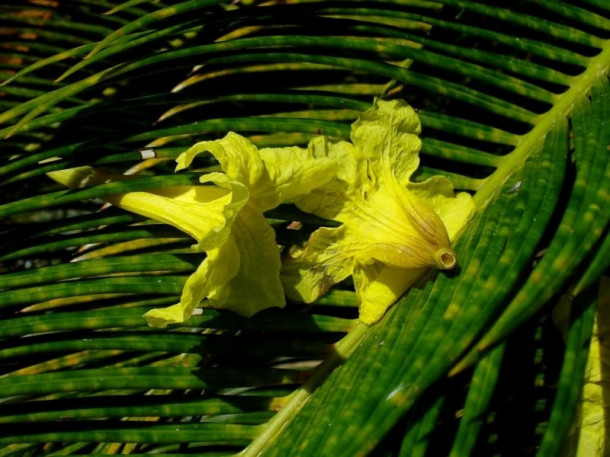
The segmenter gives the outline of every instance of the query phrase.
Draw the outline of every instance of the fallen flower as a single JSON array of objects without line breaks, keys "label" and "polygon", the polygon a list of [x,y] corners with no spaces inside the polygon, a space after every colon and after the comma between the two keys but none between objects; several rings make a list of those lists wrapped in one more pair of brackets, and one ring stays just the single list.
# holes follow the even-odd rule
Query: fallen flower
[{"label": "fallen flower", "polygon": [[421,183],[411,183],[410,178],[419,165],[420,123],[415,111],[402,101],[378,101],[352,125],[351,142],[331,142],[323,138],[314,139],[311,146],[315,157],[334,159],[340,166],[334,179],[312,191],[295,199],[295,204],[303,211],[343,223],[340,227],[322,227],[314,232],[304,247],[295,246],[290,249],[282,270],[282,282],[289,298],[312,303],[330,287],[352,275],[360,302],[360,320],[369,324],[376,322],[395,301],[429,268],[451,269],[458,263],[450,242],[474,214],[474,205],[468,193],[455,194],[450,179],[438,176]]},{"label": "fallen flower", "polygon": [[[228,309],[247,317],[269,307],[284,307],[285,299],[280,280],[280,252],[275,240],[275,233],[262,213],[279,205],[282,201],[293,198],[329,181],[334,176],[337,166],[334,160],[327,158],[314,158],[310,150],[297,147],[259,150],[245,138],[231,132],[221,140],[200,142],[178,157],[176,171],[187,168],[197,155],[207,151],[211,152],[219,162],[225,173],[210,173],[202,175],[199,182],[211,185],[156,189],[150,192],[132,192],[103,198],[119,207],[177,227],[197,240],[196,250],[206,252],[207,256],[186,282],[179,303],[165,308],[151,310],[144,315],[150,326],[160,327],[186,321],[204,298],[209,299],[205,306]],[[114,179],[128,179],[123,176],[113,177],[89,167],[50,172],[50,177],[69,187],[81,187]]]}]

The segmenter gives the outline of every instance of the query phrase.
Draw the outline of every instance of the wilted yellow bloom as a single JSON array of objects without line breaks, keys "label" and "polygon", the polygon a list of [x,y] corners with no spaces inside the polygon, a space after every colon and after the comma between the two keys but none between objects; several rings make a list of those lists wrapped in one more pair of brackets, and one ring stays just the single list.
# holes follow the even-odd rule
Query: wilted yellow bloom
[{"label": "wilted yellow bloom", "polygon": [[[457,261],[449,242],[468,221],[475,208],[467,193],[454,194],[451,181],[442,177],[434,177],[422,183],[412,183],[409,179],[418,166],[420,123],[415,111],[402,102],[376,101],[374,107],[366,112],[352,126],[351,142],[332,142],[322,137],[312,140],[307,149],[295,147],[259,150],[246,139],[232,132],[220,140],[199,143],[178,157],[177,171],[188,167],[197,155],[207,151],[217,158],[224,172],[204,174],[200,179],[202,186],[172,187],[105,197],[111,204],[177,227],[197,240],[196,249],[208,255],[187,281],[179,303],[168,308],[152,310],[145,315],[151,325],[160,326],[185,321],[204,298],[209,300],[203,306],[223,308],[248,316],[266,308],[285,304],[280,275],[280,257],[273,230],[262,214],[286,200],[293,200],[301,210],[344,223],[338,228],[321,228],[314,232],[306,246],[290,248],[283,270],[282,280],[287,296],[311,303],[333,285],[352,275],[361,304],[360,319],[367,323],[376,322],[391,304],[429,267],[452,269]],[[128,177],[107,175],[89,167],[49,173],[54,179],[70,187],[80,187]]]},{"label": "wilted yellow bloom", "polygon": [[473,215],[474,207],[470,195],[463,193],[455,195],[451,181],[439,176],[420,183],[410,183],[410,177],[419,165],[420,123],[415,111],[403,102],[378,100],[373,107],[362,115],[352,126],[351,142],[331,142],[319,137],[309,145],[315,157],[335,159],[340,166],[334,179],[309,193],[295,199],[296,205],[304,211],[343,223],[340,227],[319,229],[313,233],[305,247],[292,247],[284,265],[282,280],[287,295],[292,299],[312,302],[333,285],[352,275],[360,302],[360,319],[366,323],[373,323],[380,319],[389,306],[403,294],[428,267],[451,269],[458,263],[449,242]]},{"label": "wilted yellow bloom", "polygon": [[[204,174],[200,179],[201,183],[215,185],[163,188],[148,192],[132,192],[104,198],[109,202],[122,208],[174,226],[190,235],[197,240],[196,250],[207,252],[207,257],[187,280],[179,303],[166,308],[150,310],[145,316],[151,326],[162,327],[170,323],[180,323],[189,318],[203,299],[209,299],[205,306],[228,309],[245,316],[250,316],[266,308],[286,305],[280,279],[280,255],[273,230],[262,213],[277,206],[285,199],[291,199],[329,181],[335,173],[337,166],[334,160],[327,158],[314,158],[311,150],[299,148],[258,149],[246,139],[234,133],[230,133],[221,140],[198,143],[178,157],[177,171],[186,168],[198,154],[209,151],[217,158],[224,172]],[[126,177],[111,177],[89,167],[49,173],[50,177],[69,187],[80,187]]]},{"label": "wilted yellow bloom", "polygon": [[211,182],[231,193],[234,198],[234,209],[214,231],[213,242],[203,248],[208,256],[186,282],[180,303],[167,308],[151,310],[145,315],[151,325],[161,326],[174,322],[182,322],[190,316],[193,310],[204,298],[208,298],[209,306],[231,310],[247,317],[266,308],[285,305],[285,299],[279,277],[280,265],[279,249],[275,241],[275,233],[262,213],[277,206],[284,200],[309,191],[331,179],[337,164],[331,159],[314,159],[309,150],[300,148],[258,149],[244,137],[231,132],[221,140],[198,143],[187,151],[179,156],[177,170],[187,168],[198,154],[209,151],[216,157],[225,173],[210,173],[202,176],[200,182],[205,183]]}]

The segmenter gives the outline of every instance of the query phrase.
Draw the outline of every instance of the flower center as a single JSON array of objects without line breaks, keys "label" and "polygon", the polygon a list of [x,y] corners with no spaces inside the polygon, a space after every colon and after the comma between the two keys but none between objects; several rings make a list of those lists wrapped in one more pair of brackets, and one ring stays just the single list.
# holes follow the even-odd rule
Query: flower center
[{"label": "flower center", "polygon": [[441,248],[434,253],[433,257],[437,268],[446,270],[454,268],[457,264],[456,254],[452,250],[445,248]]}]

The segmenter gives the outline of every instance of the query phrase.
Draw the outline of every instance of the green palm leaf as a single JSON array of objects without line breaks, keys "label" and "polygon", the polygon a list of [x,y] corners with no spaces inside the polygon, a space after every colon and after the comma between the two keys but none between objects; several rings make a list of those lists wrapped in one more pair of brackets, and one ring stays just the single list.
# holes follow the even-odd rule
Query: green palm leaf
[{"label": "green palm leaf", "polygon": [[[592,327],[599,278],[608,267],[608,199],[610,131],[603,124],[610,116],[610,9],[605,1],[521,1],[508,8],[501,2],[444,0],[245,2],[198,0],[179,2],[101,2],[83,1],[1,6],[0,15],[10,25],[0,51],[1,194],[0,287],[0,423],[1,456],[114,454],[289,455],[489,455],[493,453],[557,455],[576,409]],[[455,274],[430,275],[401,299],[377,325],[357,324],[357,300],[349,284],[342,284],[312,306],[268,310],[248,319],[210,309],[183,325],[164,330],[146,328],[143,312],[174,303],[187,277],[202,258],[190,250],[191,239],[175,229],[102,205],[100,197],[124,192],[195,183],[199,175],[173,173],[171,160],[193,143],[237,130],[260,146],[302,145],[318,133],[347,139],[350,123],[377,97],[404,98],[418,110],[423,126],[422,164],[417,179],[439,174],[450,177],[458,188],[472,192],[479,211],[455,245],[461,269]],[[139,178],[75,191],[59,190],[44,173],[89,163],[118,172],[139,166]],[[309,230],[328,223],[286,204],[268,213],[280,245],[301,241],[286,224],[297,219]],[[559,297],[572,304],[564,345],[549,316]],[[217,166],[209,156],[196,164],[207,171]]]}]

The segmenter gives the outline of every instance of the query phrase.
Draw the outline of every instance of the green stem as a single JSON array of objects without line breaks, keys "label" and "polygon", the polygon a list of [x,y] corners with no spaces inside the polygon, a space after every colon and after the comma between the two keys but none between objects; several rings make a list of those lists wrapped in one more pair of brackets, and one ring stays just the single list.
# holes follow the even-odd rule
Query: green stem
[{"label": "green stem", "polygon": [[559,120],[568,116],[574,107],[577,100],[582,99],[584,94],[590,91],[594,83],[607,75],[610,70],[610,41],[606,41],[601,53],[591,60],[585,72],[575,78],[569,90],[564,93],[550,111],[540,117],[534,128],[524,136],[522,141],[511,153],[507,155],[502,163],[496,170],[484,183],[477,192],[473,199],[478,208],[485,207],[517,168],[521,166],[532,152],[536,150],[539,143],[544,141],[547,134],[556,124]]},{"label": "green stem", "polygon": [[290,396],[287,402],[277,414],[270,420],[265,428],[244,451],[238,454],[242,457],[254,457],[260,455],[278,436],[298,413],[318,387],[334,369],[346,360],[358,346],[370,327],[358,320],[355,325],[345,337],[337,343],[332,354],[316,367],[304,383],[294,392]]}]

